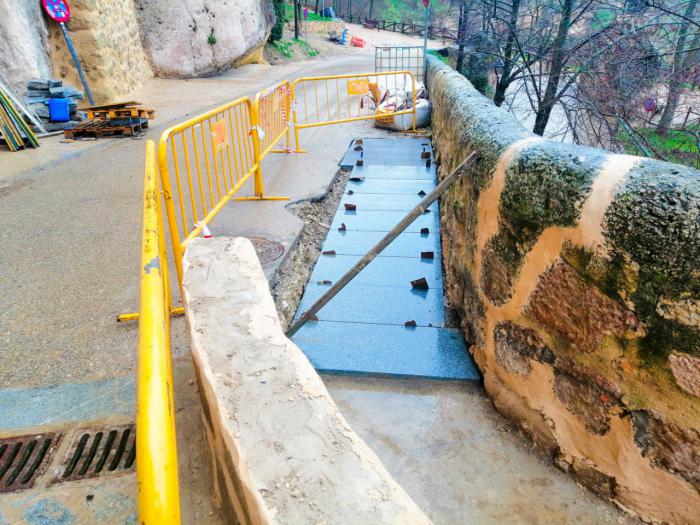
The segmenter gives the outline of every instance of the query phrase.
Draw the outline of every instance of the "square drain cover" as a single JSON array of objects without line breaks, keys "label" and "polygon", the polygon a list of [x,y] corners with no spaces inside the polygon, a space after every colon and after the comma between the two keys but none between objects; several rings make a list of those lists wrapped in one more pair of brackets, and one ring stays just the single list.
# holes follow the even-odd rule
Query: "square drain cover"
[{"label": "square drain cover", "polygon": [[37,478],[45,471],[51,460],[62,435],[58,433],[44,433],[46,434],[29,435],[0,439],[0,493],[26,489],[33,487]]},{"label": "square drain cover", "polygon": [[85,429],[76,432],[74,440],[58,472],[51,481],[50,484],[91,478],[133,471],[135,462],[136,447],[135,438],[135,425],[130,425],[97,429]]}]

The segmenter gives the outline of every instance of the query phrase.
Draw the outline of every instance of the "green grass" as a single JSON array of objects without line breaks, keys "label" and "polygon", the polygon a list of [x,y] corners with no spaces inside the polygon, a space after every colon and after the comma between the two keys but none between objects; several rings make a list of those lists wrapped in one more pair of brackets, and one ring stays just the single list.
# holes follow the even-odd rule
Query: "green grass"
[{"label": "green grass", "polygon": [[448,56],[444,56],[434,50],[429,50],[427,55],[431,55],[436,57],[445,64],[450,65],[449,63]]},{"label": "green grass", "polygon": [[[333,19],[329,17],[323,17],[315,13],[311,10],[309,10],[309,14],[306,20],[309,21],[316,21],[331,22]],[[293,6],[286,4],[287,16],[289,20],[294,21],[294,13]],[[302,9],[302,21],[303,19],[303,7]]]},{"label": "green grass", "polygon": [[314,57],[318,55],[319,51],[310,46],[310,45],[307,41],[299,39],[293,39],[293,42],[303,49],[309,57]]},{"label": "green grass", "polygon": [[[644,137],[649,145],[668,161],[698,168],[700,168],[700,153],[694,135],[686,131],[669,131],[664,135],[660,134],[656,128],[638,128],[635,131]],[[621,131],[618,137],[628,153],[639,155],[643,154],[627,132]],[[700,124],[696,124],[689,127],[693,132],[700,133]]]},{"label": "green grass", "polygon": [[597,9],[594,14],[594,18],[591,24],[593,30],[598,31],[603,29],[609,26],[613,22],[615,18],[615,12],[611,9]]},{"label": "green grass", "polygon": [[270,46],[279,52],[284,57],[288,59],[293,57],[293,46],[296,45],[300,47],[310,58],[319,55],[319,51],[310,46],[309,42],[299,39],[293,39],[291,40],[281,40],[270,43]]},{"label": "green grass", "polygon": [[294,43],[290,41],[281,40],[270,43],[270,45],[281,54],[284,58],[292,58],[292,51],[291,49],[293,44]]}]

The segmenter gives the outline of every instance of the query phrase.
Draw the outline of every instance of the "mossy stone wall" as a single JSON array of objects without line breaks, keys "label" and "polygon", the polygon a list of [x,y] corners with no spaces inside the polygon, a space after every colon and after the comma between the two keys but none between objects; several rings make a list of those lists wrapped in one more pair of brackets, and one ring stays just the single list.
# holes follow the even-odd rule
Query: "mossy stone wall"
[{"label": "mossy stone wall", "polygon": [[443,239],[449,301],[461,312],[462,324],[473,354],[484,375],[485,386],[499,410],[521,424],[558,464],[593,490],[648,519],[673,523],[700,523],[700,172],[686,167],[541,139],[521,127],[512,116],[478,93],[464,77],[431,56],[427,82],[433,106],[433,140],[443,175],[474,150],[481,155],[479,166],[444,196],[442,205]]}]

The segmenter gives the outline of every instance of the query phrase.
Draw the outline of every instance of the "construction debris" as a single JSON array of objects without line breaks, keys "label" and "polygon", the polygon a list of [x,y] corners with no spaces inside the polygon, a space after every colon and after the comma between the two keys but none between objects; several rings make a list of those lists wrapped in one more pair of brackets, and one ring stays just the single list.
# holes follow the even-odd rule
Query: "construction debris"
[{"label": "construction debris", "polygon": [[85,109],[89,120],[66,128],[64,132],[66,138],[80,138],[110,136],[116,136],[129,137],[138,135],[148,128],[148,120],[155,118],[155,111],[141,106],[139,102],[132,101],[99,106],[92,106]]},{"label": "construction debris", "polygon": [[414,280],[411,281],[412,288],[417,289],[421,289],[425,290],[429,289],[429,286],[427,281],[424,277]]},{"label": "construction debris", "polygon": [[40,121],[47,132],[63,130],[68,125],[82,121],[85,117],[78,109],[78,103],[84,98],[83,93],[72,85],[64,85],[63,81],[55,79],[30,79],[27,83],[27,94],[26,103],[28,108]]},{"label": "construction debris", "polygon": [[344,209],[347,211],[355,211],[357,207],[356,206],[355,204],[349,203],[345,203],[344,205]]}]

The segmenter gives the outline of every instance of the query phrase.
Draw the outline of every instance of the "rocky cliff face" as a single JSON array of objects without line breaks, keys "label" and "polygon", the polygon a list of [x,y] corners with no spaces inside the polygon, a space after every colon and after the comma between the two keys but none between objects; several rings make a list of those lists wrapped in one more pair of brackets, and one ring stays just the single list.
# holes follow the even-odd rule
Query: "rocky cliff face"
[{"label": "rocky cliff face", "polygon": [[144,46],[156,75],[166,77],[189,77],[206,76],[242,63],[248,63],[262,60],[261,48],[267,40],[274,18],[268,0],[189,0],[174,3],[168,0],[136,0],[139,11],[139,22]]},{"label": "rocky cliff face", "polygon": [[[71,5],[72,16],[67,26],[93,92],[98,102],[114,101],[141,85],[151,76],[180,77],[207,76],[236,65],[262,60],[262,49],[275,19],[268,0],[184,0],[177,2],[162,0],[72,0]],[[0,75],[20,94],[24,94],[28,78],[54,76],[80,87],[80,82],[58,24],[45,18],[39,1],[16,2],[9,0],[0,0],[0,8],[5,14],[0,20]]]},{"label": "rocky cliff face", "polygon": [[50,75],[49,49],[47,28],[43,18],[40,2],[18,2],[14,0],[0,0],[0,10],[3,14],[0,20],[0,75],[14,89],[19,93],[25,93],[25,80],[35,77],[46,77]]},{"label": "rocky cliff face", "polygon": [[433,104],[433,138],[443,170],[449,170],[473,150],[482,156],[478,167],[445,195],[441,208],[445,235],[443,239],[449,301],[462,311],[462,325],[495,406],[527,430],[561,467],[597,493],[654,522],[700,525],[700,256],[700,173],[691,168],[545,140],[526,131],[506,112],[478,93],[463,77],[435,59],[429,59],[428,87]]}]

